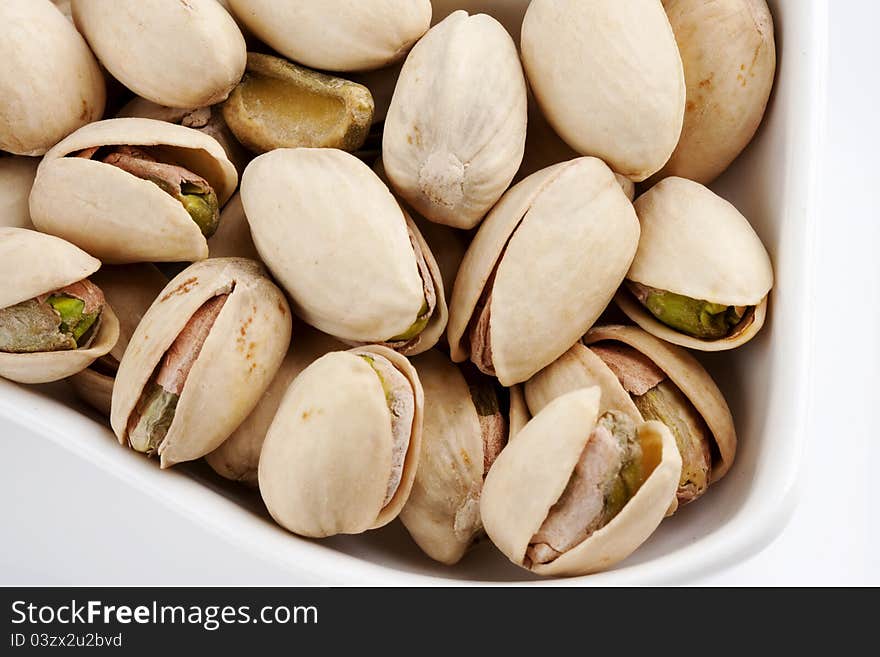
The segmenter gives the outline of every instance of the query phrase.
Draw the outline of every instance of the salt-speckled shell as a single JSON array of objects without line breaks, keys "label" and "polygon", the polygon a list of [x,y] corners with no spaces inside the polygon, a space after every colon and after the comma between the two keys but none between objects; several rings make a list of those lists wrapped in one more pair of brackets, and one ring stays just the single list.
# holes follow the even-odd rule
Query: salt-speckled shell
[{"label": "salt-speckled shell", "polygon": [[99,119],[103,114],[106,97],[105,80],[96,60],[84,40],[62,13],[48,0],[3,0],[0,4],[0,95],[0,150],[23,155],[41,155],[64,137],[83,125]]},{"label": "salt-speckled shell", "polygon": [[217,141],[199,131],[157,120],[138,118],[121,118],[96,122],[82,128],[65,139],[48,152],[39,167],[30,198],[31,217],[39,230],[65,238],[107,263],[196,261],[208,257],[207,243],[198,226],[178,201],[155,184],[107,163],[71,156],[88,148],[114,145],[159,146],[169,162],[182,166],[206,179],[214,189],[222,206],[235,190],[238,178],[234,167]]},{"label": "salt-speckled shell", "polygon": [[508,191],[482,224],[464,258],[453,289],[448,334],[453,360],[462,361],[469,357],[468,326],[485,286],[497,264],[491,303],[490,340],[495,369],[500,382],[505,386],[524,381],[564,353],[599,317],[623,279],[635,253],[639,237],[639,224],[632,207],[609,168],[597,158],[581,158],[539,171]]},{"label": "salt-speckled shell", "polygon": [[[566,487],[600,412],[600,390],[594,387],[572,391],[552,401],[522,429],[499,456],[487,475],[481,499],[481,513],[484,526],[493,543],[515,564],[522,566],[529,543]],[[681,467],[681,459],[670,431],[660,422],[647,422],[639,426],[640,438],[660,444],[659,461],[637,492],[609,523],[550,563],[533,566],[531,570],[540,575],[584,575],[611,567],[628,556],[650,536],[662,520],[677,488]]]},{"label": "salt-speckled shell", "polygon": [[411,230],[422,247],[437,293],[437,306],[416,347],[409,354],[421,353],[436,344],[446,325],[447,313],[442,280],[430,250],[393,195],[370,168],[353,156],[335,149],[279,149],[254,159],[243,175],[241,195],[253,238],[262,259],[291,296],[297,314],[312,326],[346,341],[381,342],[406,332],[417,318],[424,301],[424,290],[407,228]]},{"label": "salt-speckled shell", "polygon": [[411,51],[403,67],[385,123],[382,154],[386,172],[395,190],[422,215],[434,222],[469,229],[478,224],[509,186],[522,161],[526,135],[527,111],[526,85],[515,45],[506,30],[492,17],[483,14],[472,16],[459,10],[430,30]]},{"label": "salt-speckled shell", "polygon": [[223,101],[241,78],[245,68],[246,46],[243,36],[231,16],[214,0],[72,0],[73,20],[101,62],[114,77],[138,95],[161,105],[171,107],[192,108],[208,106]]},{"label": "salt-speckled shell", "polygon": [[[0,288],[0,308],[5,308],[86,279],[98,270],[102,263],[75,246],[61,239],[23,228],[3,227],[0,231],[0,279],[5,283]],[[65,378],[88,367],[94,360],[111,351],[119,335],[119,323],[112,309],[105,305],[98,333],[89,348],[84,349],[18,354],[0,352],[0,376],[23,383],[44,383]]]},{"label": "salt-speckled shell", "polygon": [[459,561],[482,531],[479,510],[479,500],[483,482],[484,447],[479,417],[467,382],[459,369],[441,352],[433,350],[414,358],[413,362],[424,389],[425,401],[421,456],[410,496],[400,515],[402,522],[414,540],[427,555],[440,562],[451,565]]},{"label": "salt-speckled shell", "polygon": [[634,204],[642,229],[638,250],[627,278],[641,284],[713,303],[737,306],[755,306],[754,320],[745,329],[720,340],[705,340],[686,336],[658,321],[623,288],[616,296],[617,303],[629,318],[653,335],[672,343],[705,351],[730,349],[745,343],[758,333],[766,316],[767,296],[773,284],[773,271],[769,255],[748,220],[731,204],[701,184],[673,176],[662,181],[640,196]]},{"label": "salt-speckled shell", "polygon": [[28,204],[28,200],[40,159],[31,157],[3,156],[0,159],[0,227],[16,227],[33,229]]},{"label": "salt-speckled shell", "polygon": [[258,38],[286,57],[307,66],[318,69],[338,72],[371,70],[386,66],[403,57],[412,46],[428,29],[432,13],[430,0],[320,0],[227,0],[235,16]]},{"label": "salt-speckled shell", "polygon": [[[416,371],[405,357],[382,346],[367,346],[344,352],[332,352],[315,361],[295,379],[283,399],[263,445],[259,468],[260,492],[272,517],[283,527],[300,535],[314,537],[359,533],[385,525],[398,516],[410,493],[420,457],[424,401],[422,388]],[[385,392],[377,373],[358,353],[371,353],[384,357],[407,378],[413,389],[415,408],[412,430],[399,485],[392,499],[383,506],[392,467],[392,424]]]},{"label": "salt-speckled shell", "polygon": [[656,176],[657,180],[670,176],[677,176],[708,184],[721,174],[750,142],[762,120],[773,85],[776,62],[773,20],[765,0],[665,0],[664,5],[676,38],[683,63],[687,89],[686,109],[680,140],[671,158]]},{"label": "salt-speckled shell", "polygon": [[646,179],[666,163],[679,140],[684,115],[686,91],[684,73],[674,35],[659,0],[532,0],[523,22],[521,43],[523,63],[532,89],[546,117],[561,137],[579,153],[602,158],[613,169],[637,182]]},{"label": "salt-speckled shell", "polygon": [[201,457],[217,448],[252,411],[279,368],[290,343],[291,333],[291,314],[284,295],[272,282],[258,263],[246,259],[223,258],[208,260],[189,266],[167,285],[134,332],[119,367],[112,400],[111,425],[121,443],[127,444],[127,421],[161,359],[194,313],[207,301],[218,294],[229,294],[191,370],[179,399],[173,421],[158,451],[162,468]]}]

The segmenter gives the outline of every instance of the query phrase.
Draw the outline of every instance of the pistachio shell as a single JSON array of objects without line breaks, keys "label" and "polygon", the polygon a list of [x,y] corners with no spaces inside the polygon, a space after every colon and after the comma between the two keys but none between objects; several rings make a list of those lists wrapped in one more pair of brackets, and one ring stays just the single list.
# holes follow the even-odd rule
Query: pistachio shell
[{"label": "pistachio shell", "polygon": [[218,448],[205,456],[206,461],[214,471],[225,478],[253,486],[257,486],[259,458],[265,437],[283,397],[294,378],[313,362],[327,353],[346,348],[343,344],[331,337],[305,325],[297,325],[296,330],[296,339],[271,383],[252,412]]},{"label": "pistachio shell", "polygon": [[103,113],[106,95],[104,77],[94,57],[82,37],[58,9],[47,0],[4,0],[0,5],[0,78],[0,150],[23,155],[41,155],[67,135],[83,125],[100,118]]},{"label": "pistachio shell", "polygon": [[409,353],[419,353],[435,345],[446,324],[446,306],[439,272],[427,246],[390,191],[368,167],[352,155],[332,149],[280,149],[254,159],[243,176],[241,195],[255,244],[264,262],[290,294],[298,315],[314,327],[347,341],[380,342],[405,333],[418,317],[426,297],[410,237],[411,231],[425,256],[437,294],[437,306],[415,350]]},{"label": "pistachio shell", "polygon": [[767,251],[746,218],[731,204],[700,184],[673,176],[662,181],[636,199],[635,206],[642,228],[638,251],[627,276],[628,280],[695,299],[731,306],[755,306],[754,318],[745,328],[719,340],[698,339],[679,332],[659,322],[625,290],[619,291],[616,300],[621,309],[635,322],[650,333],[675,344],[706,351],[729,349],[747,342],[760,330],[766,315],[767,296],[773,284],[773,270]]},{"label": "pistachio shell", "polygon": [[363,0],[356,2],[345,0],[324,0],[317,2],[310,0],[228,0],[229,5],[237,18],[258,38],[286,57],[312,68],[331,71],[361,71],[381,68],[403,57],[409,49],[428,29],[431,17],[431,5],[429,0]]},{"label": "pistachio shell", "polygon": [[220,294],[228,296],[197,356],[180,395],[173,421],[158,449],[162,468],[203,456],[219,446],[251,412],[277,372],[289,345],[291,330],[290,312],[283,294],[268,278],[257,262],[236,258],[217,258],[191,265],[170,282],[150,308],[133,334],[119,367],[112,401],[111,424],[121,443],[127,444],[129,418],[164,355],[195,312],[208,300]]},{"label": "pistachio shell", "polygon": [[221,211],[220,225],[215,233],[208,241],[211,257],[243,257],[259,261],[259,255],[253,243],[249,225],[244,210],[240,194],[236,193],[226,204]]},{"label": "pistachio shell", "polygon": [[523,63],[533,91],[546,117],[561,137],[579,153],[602,158],[616,171],[637,182],[645,179],[662,167],[670,157],[679,139],[684,115],[686,90],[683,69],[673,33],[659,0],[590,0],[532,0],[523,22],[521,43]]},{"label": "pistachio shell", "polygon": [[237,183],[237,173],[222,148],[213,138],[196,130],[156,120],[136,118],[120,118],[93,123],[75,132],[48,152],[40,165],[30,198],[31,217],[38,229],[67,239],[108,263],[185,261],[205,259],[208,254],[207,243],[198,226],[179,202],[153,183],[135,176],[119,168],[102,162],[72,156],[81,151],[95,147],[114,145],[149,146],[159,147],[168,160],[198,174],[210,183],[222,206],[232,194]]},{"label": "pistachio shell", "polygon": [[33,228],[28,207],[28,199],[40,160],[39,158],[33,158],[14,156],[1,156],[0,161],[0,227],[8,227]]},{"label": "pistachio shell", "polygon": [[478,224],[509,186],[522,160],[526,135],[527,107],[526,86],[514,42],[499,22],[487,15],[470,16],[459,10],[433,28],[413,49],[403,66],[386,120],[382,151],[386,171],[394,189],[421,214],[430,220],[460,228],[471,228]]},{"label": "pistachio shell", "polygon": [[241,77],[245,67],[246,49],[244,38],[231,16],[213,0],[119,0],[109,3],[102,0],[72,0],[74,22],[102,63],[114,77],[138,95],[163,106],[187,108],[204,107],[224,100]]},{"label": "pistachio shell", "polygon": [[[486,478],[481,501],[482,520],[489,537],[513,563],[523,566],[528,545],[565,489],[586,442],[596,424],[600,408],[600,390],[594,387],[572,391],[554,400],[530,421],[499,456]],[[681,466],[681,459],[669,430],[659,422],[646,422],[638,428],[640,439],[661,444],[659,461],[637,492],[610,522],[550,563],[532,566],[532,571],[541,575],[584,575],[611,567],[628,556],[651,535],[661,521],[677,487]]]},{"label": "pistachio shell", "polygon": [[[422,434],[423,391],[416,371],[403,356],[380,345],[326,354],[307,368],[294,380],[284,397],[263,444],[259,467],[260,491],[270,513],[279,524],[298,535],[324,537],[342,533],[354,534],[385,525],[399,514],[410,493],[418,465]],[[404,376],[412,388],[415,413],[399,486],[390,501],[383,506],[392,469],[393,442],[388,401],[381,380],[374,369],[360,354],[371,354],[385,358]]]},{"label": "pistachio shell", "polygon": [[453,360],[462,361],[470,356],[469,325],[489,279],[495,271],[491,300],[489,336],[495,371],[503,386],[524,381],[564,353],[594,323],[609,302],[634,256],[639,236],[639,225],[632,207],[608,167],[596,158],[581,158],[536,172],[506,193],[481,226],[462,263],[453,291],[448,334]]},{"label": "pistachio shell", "polygon": [[722,0],[711,2],[700,0],[665,0],[664,5],[676,38],[683,63],[687,88],[687,101],[681,137],[673,155],[656,177],[678,176],[708,185],[724,171],[752,139],[763,117],[774,81],[776,60],[773,20],[765,0]]},{"label": "pistachio shell", "polygon": [[509,441],[513,440],[525,426],[531,418],[525,399],[523,387],[520,383],[509,388],[510,401],[509,422]]}]

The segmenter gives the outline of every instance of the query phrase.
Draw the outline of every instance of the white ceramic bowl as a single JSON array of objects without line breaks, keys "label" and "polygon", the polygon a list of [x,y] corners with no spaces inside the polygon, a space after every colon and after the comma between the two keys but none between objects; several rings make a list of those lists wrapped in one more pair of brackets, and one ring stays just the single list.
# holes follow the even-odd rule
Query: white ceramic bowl
[{"label": "white ceramic bowl", "polygon": [[[734,353],[710,355],[704,359],[728,397],[740,438],[738,458],[730,474],[700,501],[667,520],[643,547],[613,570],[585,578],[539,581],[511,564],[488,544],[481,545],[454,569],[435,564],[420,553],[398,522],[371,534],[316,542],[298,539],[274,525],[261,508],[256,493],[218,482],[202,463],[161,472],[154,463],[118,446],[111,433],[72,399],[64,386],[24,388],[0,379],[0,443],[6,464],[15,464],[2,489],[8,502],[1,516],[9,550],[0,562],[0,572],[19,583],[65,582],[87,584],[178,582],[245,583],[251,574],[259,583],[298,584],[434,584],[528,582],[547,584],[679,583],[710,574],[755,554],[783,530],[796,501],[810,370],[807,350],[812,323],[809,311],[814,288],[813,244],[816,227],[817,160],[823,128],[824,86],[827,52],[827,4],[821,0],[769,0],[775,19],[779,63],[776,85],[768,112],[755,140],[714,187],[749,217],[773,256],[776,278],[769,320],[759,337]],[[524,0],[434,0],[435,20],[456,7],[490,12],[515,31],[528,2]],[[42,541],[53,533],[44,526],[75,517],[66,528],[63,551]],[[133,558],[132,551],[149,555],[149,570],[111,564],[108,555]],[[218,568],[221,555],[236,562]],[[96,519],[92,528],[81,525],[84,518]]]}]

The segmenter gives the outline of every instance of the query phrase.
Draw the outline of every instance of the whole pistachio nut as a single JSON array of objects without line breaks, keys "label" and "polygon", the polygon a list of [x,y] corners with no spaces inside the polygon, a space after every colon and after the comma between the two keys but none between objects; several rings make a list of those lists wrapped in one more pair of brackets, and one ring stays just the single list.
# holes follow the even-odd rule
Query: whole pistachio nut
[{"label": "whole pistachio nut", "polygon": [[30,198],[31,217],[39,230],[67,239],[107,263],[195,261],[208,257],[207,236],[217,229],[220,208],[232,194],[238,181],[234,167],[217,141],[197,130],[157,120],[137,118],[120,118],[97,122],[80,129],[58,144],[45,156],[38,170]]},{"label": "whole pistachio nut", "polygon": [[718,0],[706,3],[701,0],[664,0],[664,6],[676,38],[683,63],[687,90],[687,100],[681,137],[673,154],[662,170],[655,175],[656,181],[671,176],[678,176],[708,185],[728,167],[751,140],[762,120],[773,85],[776,66],[776,57],[773,20],[765,0]]},{"label": "whole pistachio nut", "polygon": [[409,49],[428,29],[432,14],[430,0],[361,0],[355,3],[348,0],[227,0],[232,12],[255,36],[285,57],[312,68],[336,72],[363,71],[382,68],[404,57]]},{"label": "whole pistachio nut", "polygon": [[436,349],[416,357],[413,361],[424,389],[425,401],[421,456],[410,496],[400,515],[401,520],[412,537],[427,555],[440,562],[450,565],[457,563],[483,532],[479,514],[479,501],[485,475],[507,442],[507,421],[498,392],[493,381],[473,370],[462,370]]},{"label": "whole pistachio nut", "polygon": [[33,157],[7,156],[0,156],[0,226],[27,228],[33,229],[28,204],[28,200],[40,159]]},{"label": "whole pistachio nut", "polygon": [[419,462],[424,406],[423,391],[416,371],[405,357],[383,346],[368,346],[327,354],[310,365],[294,380],[284,397],[263,443],[258,474],[261,495],[272,517],[284,528],[302,536],[317,537],[359,533],[385,525],[398,515],[409,496]]},{"label": "whole pistachio nut", "polygon": [[112,398],[111,425],[120,442],[148,455],[158,454],[162,468],[201,457],[218,447],[251,412],[276,374],[291,341],[291,318],[286,299],[257,262],[238,258],[216,258],[191,265],[167,284],[135,330],[119,365]]},{"label": "whole pistachio nut", "polygon": [[257,250],[278,281],[285,287],[299,316],[309,324],[348,343],[383,343],[411,356],[435,346],[446,325],[447,311],[443,283],[433,256],[420,233],[383,182],[360,159],[337,149],[281,149],[259,156],[248,167],[242,179],[241,196]]},{"label": "whole pistachio nut", "polygon": [[223,101],[240,79],[245,67],[246,45],[240,30],[230,15],[214,0],[113,0],[71,0],[74,22],[101,62],[114,77],[139,96],[164,106],[185,108],[204,107]]},{"label": "whole pistachio nut", "polygon": [[659,0],[590,0],[532,0],[522,26],[522,59],[531,87],[544,114],[557,133],[577,152],[602,158],[613,169],[637,182],[646,179],[666,163],[679,140],[684,115],[686,90],[684,74],[674,34]]},{"label": "whole pistachio nut", "polygon": [[651,334],[672,343],[704,351],[726,350],[742,345],[756,335],[763,325],[766,314],[768,294],[773,284],[773,273],[769,255],[747,219],[732,205],[701,184],[673,176],[664,180],[636,199],[635,208],[643,230],[637,253],[624,285],[616,296],[616,302],[628,317]]},{"label": "whole pistachio nut", "polygon": [[527,108],[526,85],[516,48],[510,36],[498,21],[484,14],[472,16],[458,10],[429,31],[412,50],[403,66],[385,123],[382,154],[386,172],[395,190],[422,215],[434,222],[469,229],[477,225],[508,188],[522,160],[526,136]]},{"label": "whole pistachio nut", "polygon": [[135,264],[131,265],[104,267],[90,277],[91,281],[101,289],[107,302],[113,309],[119,321],[119,337],[111,351],[100,357],[87,368],[67,379],[81,399],[103,415],[110,417],[112,392],[118,367],[130,339],[144,315],[168,282],[164,275],[152,264]]},{"label": "whole pistachio nut", "polygon": [[309,69],[277,57],[256,53],[249,53],[245,75],[222,107],[224,119],[238,141],[254,152],[263,153],[279,148],[311,147],[335,148],[354,152],[363,146],[372,125],[374,103],[369,89],[354,82]]},{"label": "whole pistachio nut", "polygon": [[651,535],[663,518],[680,478],[681,460],[673,436],[661,422],[637,422],[624,412],[601,410],[599,387],[576,389],[553,400],[522,429],[497,458],[487,476],[481,497],[481,518],[490,540],[514,563],[539,575],[583,575],[609,568],[630,555]]},{"label": "whole pistachio nut", "polygon": [[102,290],[88,278],[100,268],[100,262],[64,240],[23,228],[3,227],[0,231],[0,277],[4,282],[0,295],[0,377],[24,383],[43,383],[59,380],[82,370],[112,349],[119,334],[119,324],[115,314],[106,302]]},{"label": "whole pistachio nut", "polygon": [[526,380],[564,353],[594,323],[610,301],[630,265],[639,241],[639,224],[634,211],[610,169],[597,158],[581,158],[537,172],[508,191],[486,218],[464,257],[453,289],[448,334],[453,360],[459,362],[469,358],[484,372],[497,377],[506,386]]},{"label": "whole pistachio nut", "polygon": [[220,215],[220,221],[218,229],[208,241],[211,257],[243,257],[259,261],[259,255],[253,243],[249,225],[244,210],[240,194],[236,192],[224,206]]},{"label": "whole pistachio nut", "polygon": [[296,339],[271,383],[252,412],[220,446],[205,456],[205,460],[216,473],[225,478],[252,486],[257,486],[259,459],[264,439],[290,383],[308,366],[322,356],[332,351],[345,350],[346,346],[335,339],[304,324],[298,324],[295,329]]},{"label": "whole pistachio nut", "polygon": [[0,5],[0,77],[0,150],[22,155],[42,155],[55,144],[76,129],[101,117],[104,110],[106,91],[104,77],[86,42],[60,11],[48,0],[4,0]]}]

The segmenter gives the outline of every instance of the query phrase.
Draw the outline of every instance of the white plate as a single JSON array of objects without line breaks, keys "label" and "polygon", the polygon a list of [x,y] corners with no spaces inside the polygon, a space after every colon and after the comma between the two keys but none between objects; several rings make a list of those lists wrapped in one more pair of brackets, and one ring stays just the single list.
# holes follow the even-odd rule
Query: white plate
[{"label": "white plate", "polygon": [[[0,443],[8,469],[2,520],[8,552],[0,563],[0,572],[19,583],[69,580],[65,557],[50,558],[57,546],[39,545],[44,519],[29,509],[75,509],[81,482],[83,503],[102,504],[102,491],[113,526],[71,527],[65,548],[78,556],[75,583],[108,583],[108,572],[128,583],[153,583],[151,572],[188,573],[200,567],[197,549],[188,551],[182,531],[169,538],[159,527],[140,525],[142,517],[177,528],[198,525],[191,531],[215,535],[217,553],[235,552],[238,562],[216,573],[216,583],[247,582],[247,572],[277,574],[277,584],[440,584],[537,581],[482,544],[456,568],[441,567],[422,556],[398,523],[361,537],[342,537],[320,542],[301,540],[276,527],[261,509],[257,495],[220,481],[201,463],[160,473],[156,464],[120,447],[94,416],[85,415],[62,385],[28,389],[0,379]],[[782,531],[796,502],[810,371],[808,349],[813,322],[810,308],[814,289],[817,167],[824,126],[824,90],[827,59],[827,4],[821,0],[769,0],[775,18],[778,55],[777,81],[767,116],[754,142],[714,187],[749,217],[773,256],[776,278],[769,321],[758,338],[734,353],[718,354],[704,359],[730,401],[740,440],[735,468],[698,503],[670,518],[633,556],[609,572],[587,577],[541,582],[547,584],[675,583],[704,576],[757,553]],[[468,7],[499,14],[509,28],[520,20],[526,2],[434,0],[436,14],[453,7]],[[120,560],[137,548],[151,557],[149,570],[107,564],[108,544],[118,545]],[[121,509],[113,503],[123,499],[131,506]],[[204,572],[199,581],[212,581]]]}]

